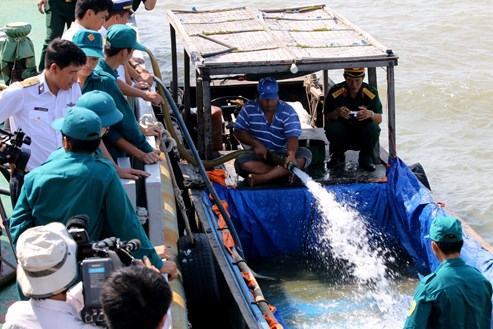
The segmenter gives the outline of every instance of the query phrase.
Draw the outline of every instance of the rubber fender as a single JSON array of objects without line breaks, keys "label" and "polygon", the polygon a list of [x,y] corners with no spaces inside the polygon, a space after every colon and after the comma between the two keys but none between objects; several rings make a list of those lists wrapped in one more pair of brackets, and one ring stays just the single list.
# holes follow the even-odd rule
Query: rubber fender
[{"label": "rubber fender", "polygon": [[427,188],[431,191],[431,187],[425,171],[423,167],[420,163],[416,163],[407,167],[414,173],[414,174],[421,183]]},{"label": "rubber fender", "polygon": [[178,262],[180,266],[183,278],[183,283],[187,300],[187,307],[190,321],[193,328],[200,328],[211,321],[211,314],[214,314],[221,306],[221,295],[218,283],[217,272],[218,269],[206,234],[202,233],[197,233],[193,235],[195,241],[192,246],[187,236],[180,237],[178,241]]}]

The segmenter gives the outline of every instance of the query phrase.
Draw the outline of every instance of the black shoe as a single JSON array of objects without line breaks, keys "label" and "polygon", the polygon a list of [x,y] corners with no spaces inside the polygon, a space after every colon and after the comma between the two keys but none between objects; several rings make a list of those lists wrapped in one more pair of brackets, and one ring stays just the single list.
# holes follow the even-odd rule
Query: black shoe
[{"label": "black shoe", "polygon": [[367,161],[362,161],[360,162],[359,163],[359,168],[360,168],[366,171],[370,172],[374,172],[376,170],[376,166],[373,164]]}]

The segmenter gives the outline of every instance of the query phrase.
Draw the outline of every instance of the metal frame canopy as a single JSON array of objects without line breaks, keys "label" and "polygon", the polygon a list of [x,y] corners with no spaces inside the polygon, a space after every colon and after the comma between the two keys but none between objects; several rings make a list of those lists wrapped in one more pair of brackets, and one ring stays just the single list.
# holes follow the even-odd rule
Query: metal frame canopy
[{"label": "metal frame canopy", "polygon": [[172,57],[172,91],[176,101],[178,93],[178,73],[176,39],[177,34],[183,42],[184,50],[184,62],[185,112],[190,108],[190,61],[196,70],[199,148],[203,157],[210,158],[212,151],[210,107],[210,89],[211,77],[229,75],[290,75],[295,64],[295,75],[324,71],[325,77],[328,70],[352,67],[368,67],[369,84],[376,86],[376,67],[387,67],[388,122],[389,128],[389,153],[391,158],[396,157],[395,132],[395,108],[394,67],[398,62],[398,58],[394,53],[345,18],[322,4],[295,8],[262,10],[245,7],[200,11],[190,11],[174,10],[168,11],[171,35]]}]

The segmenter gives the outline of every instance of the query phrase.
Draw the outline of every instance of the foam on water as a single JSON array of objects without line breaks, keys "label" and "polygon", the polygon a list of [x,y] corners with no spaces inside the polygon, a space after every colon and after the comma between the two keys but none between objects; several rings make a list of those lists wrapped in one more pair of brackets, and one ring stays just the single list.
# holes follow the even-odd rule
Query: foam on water
[{"label": "foam on water", "polygon": [[375,249],[371,247],[368,235],[368,228],[365,222],[357,211],[345,204],[337,202],[335,196],[301,170],[294,168],[293,172],[299,177],[313,195],[321,215],[321,222],[317,228],[319,232],[317,239],[318,244],[325,246],[330,246],[332,256],[349,262],[352,266],[348,267],[349,274],[354,277],[358,285],[357,293],[363,299],[369,296],[374,299],[376,305],[380,311],[384,313],[389,311],[395,303],[397,297],[391,287],[388,277],[388,269],[382,256],[383,250],[379,248]]}]

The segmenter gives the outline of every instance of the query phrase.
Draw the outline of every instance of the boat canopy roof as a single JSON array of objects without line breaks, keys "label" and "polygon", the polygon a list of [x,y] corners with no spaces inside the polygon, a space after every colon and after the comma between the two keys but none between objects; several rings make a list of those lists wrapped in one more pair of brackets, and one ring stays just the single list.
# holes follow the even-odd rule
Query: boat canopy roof
[{"label": "boat canopy roof", "polygon": [[299,72],[308,72],[349,67],[374,67],[396,65],[398,57],[390,50],[345,18],[324,5],[313,5],[304,7],[281,9],[260,10],[246,7],[201,11],[169,10],[168,17],[173,30],[172,38],[178,37],[182,39],[185,50],[197,69],[209,75],[233,74],[272,73],[287,72],[295,62]]}]

